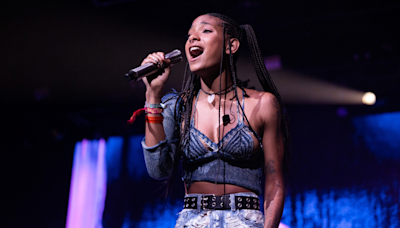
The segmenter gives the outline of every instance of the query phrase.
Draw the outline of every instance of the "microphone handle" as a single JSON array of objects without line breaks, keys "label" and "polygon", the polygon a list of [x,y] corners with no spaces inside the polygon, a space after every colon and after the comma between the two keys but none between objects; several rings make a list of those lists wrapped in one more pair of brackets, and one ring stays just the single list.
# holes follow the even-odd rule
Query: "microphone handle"
[{"label": "microphone handle", "polygon": [[125,73],[125,80],[128,82],[134,80],[138,81],[144,77],[146,77],[155,73],[161,69],[157,67],[158,66],[152,63],[147,63],[143,65],[130,70],[126,75]]},{"label": "microphone handle", "polygon": [[[159,71],[163,70],[163,68],[158,68],[157,64],[150,63],[148,63],[130,70],[126,75],[125,73],[125,80],[128,82],[134,80],[138,81],[139,80],[143,78],[153,74]],[[182,55],[180,49],[176,49],[171,52],[166,54],[164,58],[169,59],[171,60],[171,66],[178,63],[182,61]]]}]

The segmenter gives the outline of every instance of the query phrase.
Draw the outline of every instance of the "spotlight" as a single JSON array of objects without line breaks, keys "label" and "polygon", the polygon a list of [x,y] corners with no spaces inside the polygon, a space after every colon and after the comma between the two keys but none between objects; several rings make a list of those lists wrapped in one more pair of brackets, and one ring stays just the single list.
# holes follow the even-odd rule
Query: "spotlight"
[{"label": "spotlight", "polygon": [[374,105],[376,101],[376,97],[374,93],[370,92],[366,92],[363,96],[362,98],[362,102],[366,105]]}]

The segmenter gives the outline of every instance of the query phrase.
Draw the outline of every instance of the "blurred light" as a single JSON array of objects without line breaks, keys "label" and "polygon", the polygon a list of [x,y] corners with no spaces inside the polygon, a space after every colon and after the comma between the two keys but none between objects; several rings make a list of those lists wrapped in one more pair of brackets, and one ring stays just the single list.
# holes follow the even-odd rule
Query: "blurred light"
[{"label": "blurred light", "polygon": [[[325,190],[310,190],[299,193],[295,195],[288,195],[285,200],[283,216],[281,222],[287,224],[293,227],[309,228],[314,227],[326,228],[331,227],[361,227],[365,228],[386,227],[399,227],[400,223],[398,218],[399,206],[396,199],[399,197],[399,185],[395,183],[392,185],[381,186],[379,187],[375,186],[373,191],[366,189],[349,188]],[[384,197],[390,194],[392,194],[392,197]]]},{"label": "blurred light", "polygon": [[283,68],[282,69],[270,72],[271,76],[277,87],[285,103],[300,104],[311,104],[334,105],[363,105],[362,98],[365,92],[325,81]]},{"label": "blurred light", "polygon": [[71,177],[71,181],[66,224],[66,228],[82,228],[91,227],[102,228],[102,217],[104,209],[104,205],[106,194],[106,181],[107,179],[105,157],[106,153],[106,143],[104,139],[96,140],[87,140],[85,139],[81,142],[76,143]]},{"label": "blurred light", "polygon": [[145,178],[149,176],[147,172],[144,159],[144,154],[143,156],[141,142],[144,137],[144,135],[136,135],[134,136],[129,137],[128,146],[128,152],[126,160],[127,164],[127,169],[129,176],[131,180],[138,181]]},{"label": "blurred light", "polygon": [[348,114],[348,110],[344,107],[339,107],[337,110],[337,115],[340,117],[346,117]]},{"label": "blurred light", "polygon": [[400,112],[395,112],[391,113],[386,113],[371,115],[357,117],[353,119],[353,124],[355,128],[355,136],[354,140],[356,145],[361,145],[365,146],[376,156],[380,158],[392,159],[400,159],[400,141],[398,140],[400,137]]},{"label": "blurred light", "polygon": [[[362,99],[366,91],[362,91],[319,79],[308,75],[285,68],[282,64],[281,57],[278,55],[272,56],[264,57],[264,63],[272,78],[281,96],[285,103],[296,104],[303,104],[336,105],[363,105]],[[238,75],[245,75],[251,83],[250,86],[261,91],[264,90],[260,84],[251,62],[238,60]],[[358,58],[360,57],[357,53],[354,57]]]},{"label": "blurred light", "polygon": [[367,105],[374,105],[376,101],[376,97],[374,93],[370,92],[366,92],[363,96],[362,98],[362,102]]},{"label": "blurred light", "polygon": [[281,69],[282,66],[281,61],[281,57],[278,55],[274,55],[276,56],[269,56],[264,58],[264,62],[267,69],[268,70],[276,70]]},{"label": "blurred light", "polygon": [[279,228],[289,228],[291,227],[285,224],[281,223],[280,223],[278,227]]}]

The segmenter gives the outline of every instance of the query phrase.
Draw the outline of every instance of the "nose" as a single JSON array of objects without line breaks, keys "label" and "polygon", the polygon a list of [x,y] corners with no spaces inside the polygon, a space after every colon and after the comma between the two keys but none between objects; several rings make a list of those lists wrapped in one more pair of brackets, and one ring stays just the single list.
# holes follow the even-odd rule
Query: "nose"
[{"label": "nose", "polygon": [[192,43],[195,41],[198,41],[199,39],[199,35],[198,37],[197,33],[192,33],[189,37],[189,42]]}]

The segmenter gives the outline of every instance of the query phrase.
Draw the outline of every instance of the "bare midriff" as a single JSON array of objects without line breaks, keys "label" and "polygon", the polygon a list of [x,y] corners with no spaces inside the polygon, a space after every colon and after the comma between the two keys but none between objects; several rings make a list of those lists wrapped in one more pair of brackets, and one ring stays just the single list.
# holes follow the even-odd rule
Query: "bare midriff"
[{"label": "bare midriff", "polygon": [[235,185],[227,184],[217,184],[208,182],[204,182],[200,181],[201,182],[194,182],[190,187],[187,192],[189,194],[213,194],[218,195],[231,194],[241,192],[252,192],[249,190]]}]

